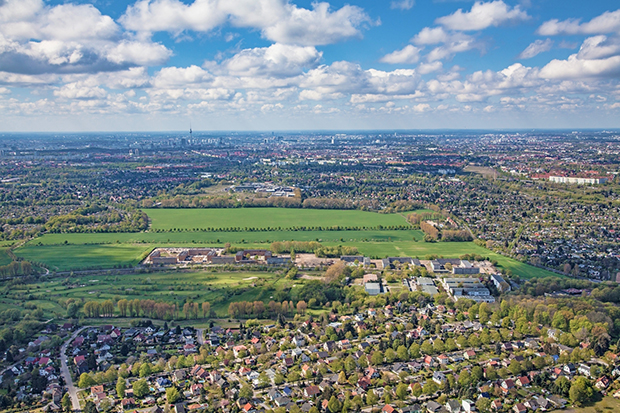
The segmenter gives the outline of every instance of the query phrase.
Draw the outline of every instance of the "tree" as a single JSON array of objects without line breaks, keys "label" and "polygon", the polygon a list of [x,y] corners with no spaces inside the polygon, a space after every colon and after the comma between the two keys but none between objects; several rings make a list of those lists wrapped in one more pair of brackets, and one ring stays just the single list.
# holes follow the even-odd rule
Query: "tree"
[{"label": "tree", "polygon": [[139,398],[141,398],[145,396],[149,393],[149,388],[146,379],[142,379],[135,381],[132,387],[135,396]]},{"label": "tree", "polygon": [[92,377],[88,374],[83,372],[80,376],[78,383],[78,387],[81,388],[86,388],[94,386],[96,383]]},{"label": "tree", "polygon": [[331,413],[339,413],[341,410],[342,406],[340,401],[334,396],[332,396],[329,401],[328,404],[328,409],[329,409]]},{"label": "tree", "polygon": [[209,302],[203,302],[202,305],[203,318],[205,318],[209,316],[211,312],[211,306]]},{"label": "tree", "polygon": [[408,389],[406,384],[401,382],[397,387],[396,390],[396,396],[397,396],[399,400],[403,401],[407,398],[408,394]]},{"label": "tree", "polygon": [[117,381],[116,387],[116,391],[119,398],[121,398],[121,399],[125,397],[126,385],[125,379],[121,377],[119,377]]},{"label": "tree", "polygon": [[396,360],[397,356],[396,352],[391,348],[388,348],[385,353],[385,358],[387,363],[391,364],[392,363]]},{"label": "tree", "polygon": [[98,413],[95,403],[89,400],[87,401],[86,402],[84,408],[84,413]]},{"label": "tree", "polygon": [[521,373],[522,369],[522,368],[521,364],[517,361],[513,359],[510,364],[508,368],[510,372],[514,375],[518,375]]},{"label": "tree", "polygon": [[592,397],[594,393],[593,389],[589,380],[582,376],[577,376],[573,381],[570,388],[569,392],[569,396],[572,402],[578,406],[584,403],[589,401]]},{"label": "tree", "polygon": [[243,398],[250,399],[254,396],[254,393],[252,389],[249,385],[245,384],[243,384],[239,392],[239,397]]},{"label": "tree", "polygon": [[433,380],[427,380],[423,387],[423,392],[427,395],[432,395],[438,390],[437,385]]},{"label": "tree", "polygon": [[404,362],[409,360],[409,354],[407,348],[404,346],[402,345],[397,348],[397,355],[399,360]]},{"label": "tree", "polygon": [[143,363],[140,368],[139,371],[139,376],[142,378],[147,377],[151,374],[152,370],[150,364],[151,363]]},{"label": "tree", "polygon": [[70,398],[69,393],[65,393],[61,401],[61,404],[64,411],[67,412],[67,413],[72,411],[72,402]]},{"label": "tree", "polygon": [[298,302],[296,308],[297,306],[297,313],[303,315],[304,315],[307,309],[307,303],[304,301],[302,300]]},{"label": "tree", "polygon": [[384,359],[383,354],[381,351],[377,351],[373,353],[371,357],[371,363],[376,366],[378,365],[382,365]]},{"label": "tree", "polygon": [[166,398],[168,402],[168,403],[172,404],[177,402],[181,397],[181,395],[177,388],[173,386],[166,389]]},{"label": "tree", "polygon": [[378,401],[378,397],[374,392],[372,389],[368,391],[366,398],[366,403],[371,406],[374,406]]},{"label": "tree", "polygon": [[343,371],[341,371],[338,376],[338,383],[342,385],[346,383],[347,382],[347,378],[345,372]]},{"label": "tree", "polygon": [[480,397],[476,402],[476,408],[482,413],[486,413],[490,411],[491,409],[491,400],[488,398]]}]

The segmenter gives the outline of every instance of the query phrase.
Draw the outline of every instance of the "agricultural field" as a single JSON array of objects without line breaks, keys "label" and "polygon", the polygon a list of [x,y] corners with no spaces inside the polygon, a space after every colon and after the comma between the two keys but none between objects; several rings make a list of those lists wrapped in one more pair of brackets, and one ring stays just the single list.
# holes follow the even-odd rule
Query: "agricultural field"
[{"label": "agricultural field", "polygon": [[174,243],[205,244],[222,245],[227,242],[234,243],[269,243],[275,241],[295,240],[300,241],[343,242],[379,241],[383,242],[398,241],[419,241],[423,239],[423,233],[418,230],[371,230],[349,231],[269,231],[237,232],[152,232],[128,233],[47,234],[25,244],[29,246],[73,244],[117,244],[121,243],[164,244]]},{"label": "agricultural field", "polygon": [[93,233],[47,234],[31,241],[14,251],[16,255],[43,265],[52,272],[94,268],[107,268],[135,266],[155,247],[183,247],[202,246],[223,247],[226,243],[247,248],[269,248],[272,242],[289,240],[304,241],[318,241],[327,246],[339,245],[356,247],[360,253],[373,258],[383,258],[389,256],[409,256],[423,259],[430,254],[448,258],[457,258],[464,254],[478,254],[497,261],[501,267],[525,278],[548,276],[555,274],[496,254],[473,243],[456,242],[422,243],[423,234],[420,230],[408,229],[404,230],[384,229],[318,231],[279,230],[267,231],[200,231],[195,228],[266,228],[311,226],[384,227],[407,225],[406,214],[383,214],[353,210],[325,210],[258,208],[240,209],[145,209],[152,220],[152,227],[158,231],[133,233]]},{"label": "agricultural field", "polygon": [[161,230],[183,229],[188,230],[211,228],[270,228],[317,227],[332,227],[336,226],[347,227],[368,227],[409,225],[406,219],[406,213],[400,214],[384,214],[355,210],[326,210],[282,208],[241,208],[229,209],[146,209],[142,210],[150,217],[152,229]]}]

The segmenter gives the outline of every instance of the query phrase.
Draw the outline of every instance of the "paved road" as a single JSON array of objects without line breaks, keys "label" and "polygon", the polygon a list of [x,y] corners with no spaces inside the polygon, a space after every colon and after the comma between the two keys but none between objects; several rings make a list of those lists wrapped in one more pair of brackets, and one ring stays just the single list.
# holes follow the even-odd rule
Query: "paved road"
[{"label": "paved road", "polygon": [[198,342],[201,346],[205,345],[204,333],[204,329],[196,329],[197,339]]},{"label": "paved road", "polygon": [[66,351],[68,346],[77,336],[80,332],[89,327],[83,327],[78,330],[62,345],[61,350],[61,373],[65,381],[67,388],[69,394],[72,402],[73,410],[80,410],[79,398],[77,394],[78,390],[74,385],[68,366],[67,361]]}]

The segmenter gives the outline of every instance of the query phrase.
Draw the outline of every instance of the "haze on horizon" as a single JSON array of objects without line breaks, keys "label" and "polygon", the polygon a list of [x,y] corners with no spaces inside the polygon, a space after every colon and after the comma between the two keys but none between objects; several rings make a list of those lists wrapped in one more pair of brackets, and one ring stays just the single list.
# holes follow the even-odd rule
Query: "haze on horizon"
[{"label": "haze on horizon", "polygon": [[478,1],[424,0],[364,0],[313,2],[309,0],[139,0],[134,2],[73,0],[0,0],[0,132],[25,131],[167,131],[188,129],[190,121],[194,130],[250,131],[275,130],[451,129],[620,128],[620,8],[610,0],[596,2],[507,0]]}]

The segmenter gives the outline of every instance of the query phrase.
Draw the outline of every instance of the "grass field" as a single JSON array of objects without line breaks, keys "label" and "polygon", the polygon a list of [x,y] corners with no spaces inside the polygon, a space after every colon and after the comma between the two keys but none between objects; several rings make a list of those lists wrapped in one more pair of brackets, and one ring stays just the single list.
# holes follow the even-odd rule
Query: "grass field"
[{"label": "grass field", "polygon": [[[328,210],[261,208],[234,209],[145,209],[152,221],[152,228],[164,231],[183,229],[185,231],[126,233],[61,234],[48,234],[33,240],[15,250],[15,254],[29,260],[42,263],[52,271],[93,268],[108,268],[138,264],[150,250],[156,247],[222,246],[226,243],[249,248],[269,248],[270,242],[287,240],[308,241],[317,240],[328,246],[343,245],[356,247],[362,254],[375,258],[391,256],[409,256],[423,259],[428,255],[436,255],[447,258],[457,258],[464,254],[478,254],[498,261],[501,267],[525,278],[555,275],[551,273],[496,254],[472,243],[422,243],[423,233],[417,230],[306,231],[281,230],[275,231],[211,232],[192,230],[208,228],[282,228],[322,226],[369,227],[407,225],[405,214],[383,214],[353,210]],[[5,258],[0,248],[0,266]]]},{"label": "grass field", "polygon": [[383,214],[354,210],[326,210],[304,209],[270,208],[239,208],[235,209],[144,209],[151,221],[151,228],[161,230],[184,229],[221,228],[239,227],[244,228],[259,228],[276,227],[287,228],[303,226],[310,227],[316,226],[329,227],[337,226],[354,227],[366,227],[408,225],[404,214]]},{"label": "grass field", "polygon": [[47,316],[64,315],[65,311],[58,303],[67,298],[73,298],[87,300],[124,299],[152,299],[182,305],[187,299],[200,303],[208,300],[219,317],[226,317],[229,303],[239,301],[270,301],[277,292],[283,289],[294,291],[303,284],[304,280],[289,281],[274,273],[236,272],[213,273],[208,271],[196,272],[182,272],[173,271],[144,274],[132,274],[120,276],[78,276],[71,278],[69,285],[63,278],[17,286],[0,299],[0,311],[9,308],[23,308],[23,299],[28,296],[28,302],[36,305],[43,309]]},{"label": "grass field", "polygon": [[9,256],[7,252],[8,252],[9,248],[0,248],[0,266],[4,266],[9,264],[13,261],[11,257]]},{"label": "grass field", "polygon": [[[109,268],[120,265],[137,265],[144,254],[156,247],[167,246],[204,246],[204,243],[181,243],[169,242],[138,244],[123,243],[117,244],[97,244],[93,245],[77,243],[89,239],[83,237],[90,234],[63,234],[65,239],[69,240],[69,245],[37,245],[38,239],[15,251],[16,255],[21,256],[29,260],[45,263],[51,271],[60,271],[92,267]],[[534,267],[492,252],[473,243],[430,243],[399,240],[395,237],[393,241],[351,241],[345,238],[345,241],[324,239],[323,244],[330,246],[339,245],[354,246],[364,255],[383,258],[387,256],[409,256],[423,259],[428,255],[436,255],[448,258],[457,258],[464,254],[479,254],[492,260],[497,260],[501,267],[525,278],[552,276],[558,276],[557,274]],[[248,248],[269,248],[270,243],[247,242],[249,243],[232,245],[242,245]],[[207,246],[222,246],[222,243],[208,243]],[[296,240],[298,235],[308,234],[304,232],[294,232]],[[130,234],[92,234],[95,235],[112,235],[117,236]],[[405,233],[410,231],[393,231],[399,233]],[[351,233],[358,233],[363,231],[351,231]],[[40,240],[53,236],[47,235]]]},{"label": "grass field", "polygon": [[15,254],[33,262],[40,262],[45,264],[50,271],[61,271],[75,269],[82,269],[91,267],[110,268],[120,265],[136,265],[140,262],[141,255],[149,250],[149,247],[144,245],[124,244],[112,244],[108,245],[78,245],[23,247],[17,250]]},{"label": "grass field", "polygon": [[557,413],[561,412],[568,413],[600,413],[607,412],[611,413],[620,411],[620,400],[614,398],[610,396],[605,396],[607,397],[602,397],[602,399],[595,402],[582,407],[577,408],[575,407],[562,410],[555,410],[551,413]]}]

